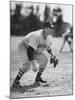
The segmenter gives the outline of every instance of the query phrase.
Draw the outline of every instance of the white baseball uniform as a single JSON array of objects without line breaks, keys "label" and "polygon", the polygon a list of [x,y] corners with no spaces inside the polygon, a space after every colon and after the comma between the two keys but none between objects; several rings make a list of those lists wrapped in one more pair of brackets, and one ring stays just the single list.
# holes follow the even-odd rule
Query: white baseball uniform
[{"label": "white baseball uniform", "polygon": [[43,65],[44,68],[47,64],[48,60],[44,53],[42,52],[49,49],[50,49],[52,44],[51,41],[50,37],[51,38],[49,35],[46,39],[46,41],[43,37],[43,30],[37,30],[39,31],[35,31],[30,33],[24,37],[24,38],[19,45],[19,54],[22,62],[24,63],[28,61],[27,51],[27,47],[30,46],[34,48],[35,50],[34,56],[34,60],[36,60],[38,64]]}]

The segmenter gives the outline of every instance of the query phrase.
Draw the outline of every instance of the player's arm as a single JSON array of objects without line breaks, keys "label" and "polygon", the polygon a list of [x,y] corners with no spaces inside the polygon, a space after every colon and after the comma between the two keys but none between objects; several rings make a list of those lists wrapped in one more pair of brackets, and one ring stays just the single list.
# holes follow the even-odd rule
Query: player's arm
[{"label": "player's arm", "polygon": [[54,69],[58,63],[58,60],[54,54],[53,54],[51,49],[46,51],[51,55],[50,63],[53,64],[54,64]]},{"label": "player's arm", "polygon": [[52,49],[52,45],[51,36],[48,36],[46,40],[47,50],[48,53],[52,56],[53,56],[53,53],[51,47]]},{"label": "player's arm", "polygon": [[34,59],[34,54],[37,48],[37,44],[38,42],[36,38],[34,38],[30,40],[28,49],[27,50],[27,54],[30,61]]},{"label": "player's arm", "polygon": [[54,64],[54,68],[55,68],[58,62],[58,60],[54,54],[53,53],[51,48],[52,44],[53,43],[49,40],[51,40],[51,36],[48,36],[47,39],[46,43],[47,41],[47,51],[50,55],[50,57],[51,55],[50,60],[51,65],[53,63]]},{"label": "player's arm", "polygon": [[54,69],[58,63],[58,60],[54,54],[53,54],[51,49],[47,50],[47,51],[51,56],[50,63],[53,64],[54,64]]},{"label": "player's arm", "polygon": [[27,50],[27,54],[30,61],[33,60],[33,56],[35,51],[33,47],[29,46]]}]

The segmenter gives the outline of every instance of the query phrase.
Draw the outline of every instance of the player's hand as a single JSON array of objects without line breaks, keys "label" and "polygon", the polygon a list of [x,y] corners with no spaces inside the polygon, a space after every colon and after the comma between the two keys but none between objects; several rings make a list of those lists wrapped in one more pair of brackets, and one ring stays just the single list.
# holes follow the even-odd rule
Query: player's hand
[{"label": "player's hand", "polygon": [[56,58],[54,63],[54,67],[55,69],[57,65],[59,60]]},{"label": "player's hand", "polygon": [[38,69],[34,61],[31,61],[32,66],[32,70],[35,72],[37,72]]},{"label": "player's hand", "polygon": [[50,60],[50,63],[53,64],[54,64],[54,69],[57,65],[59,60],[55,57],[57,56],[52,56]]}]

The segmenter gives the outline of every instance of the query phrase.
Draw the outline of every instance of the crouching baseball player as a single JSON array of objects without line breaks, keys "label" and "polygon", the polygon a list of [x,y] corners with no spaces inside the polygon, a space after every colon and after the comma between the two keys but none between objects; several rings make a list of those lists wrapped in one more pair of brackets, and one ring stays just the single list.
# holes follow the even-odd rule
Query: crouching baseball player
[{"label": "crouching baseball player", "polygon": [[54,65],[55,68],[58,62],[58,60],[53,54],[51,48],[51,44],[52,44],[50,40],[50,36],[54,27],[52,23],[47,21],[47,23],[46,21],[43,25],[43,30],[40,30],[29,33],[26,37],[25,35],[25,38],[20,42],[18,50],[20,58],[21,58],[22,66],[19,70],[17,75],[12,85],[13,88],[23,87],[20,85],[20,80],[24,73],[26,73],[31,67],[32,64],[34,70],[36,70],[35,61],[39,64],[39,68],[35,79],[35,83],[41,83],[39,82],[44,83],[46,83],[46,81],[42,79],[42,78],[41,76],[46,67],[48,62],[48,60],[47,56],[42,52],[46,50],[51,55],[50,62],[51,63],[55,64]]}]

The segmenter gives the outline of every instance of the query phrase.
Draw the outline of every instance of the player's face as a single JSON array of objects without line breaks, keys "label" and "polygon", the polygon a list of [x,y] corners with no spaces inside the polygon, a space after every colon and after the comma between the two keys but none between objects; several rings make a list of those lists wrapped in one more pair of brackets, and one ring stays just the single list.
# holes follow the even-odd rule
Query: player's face
[{"label": "player's face", "polygon": [[53,29],[49,28],[44,28],[44,34],[43,34],[46,39],[48,35],[52,35],[53,31]]}]

